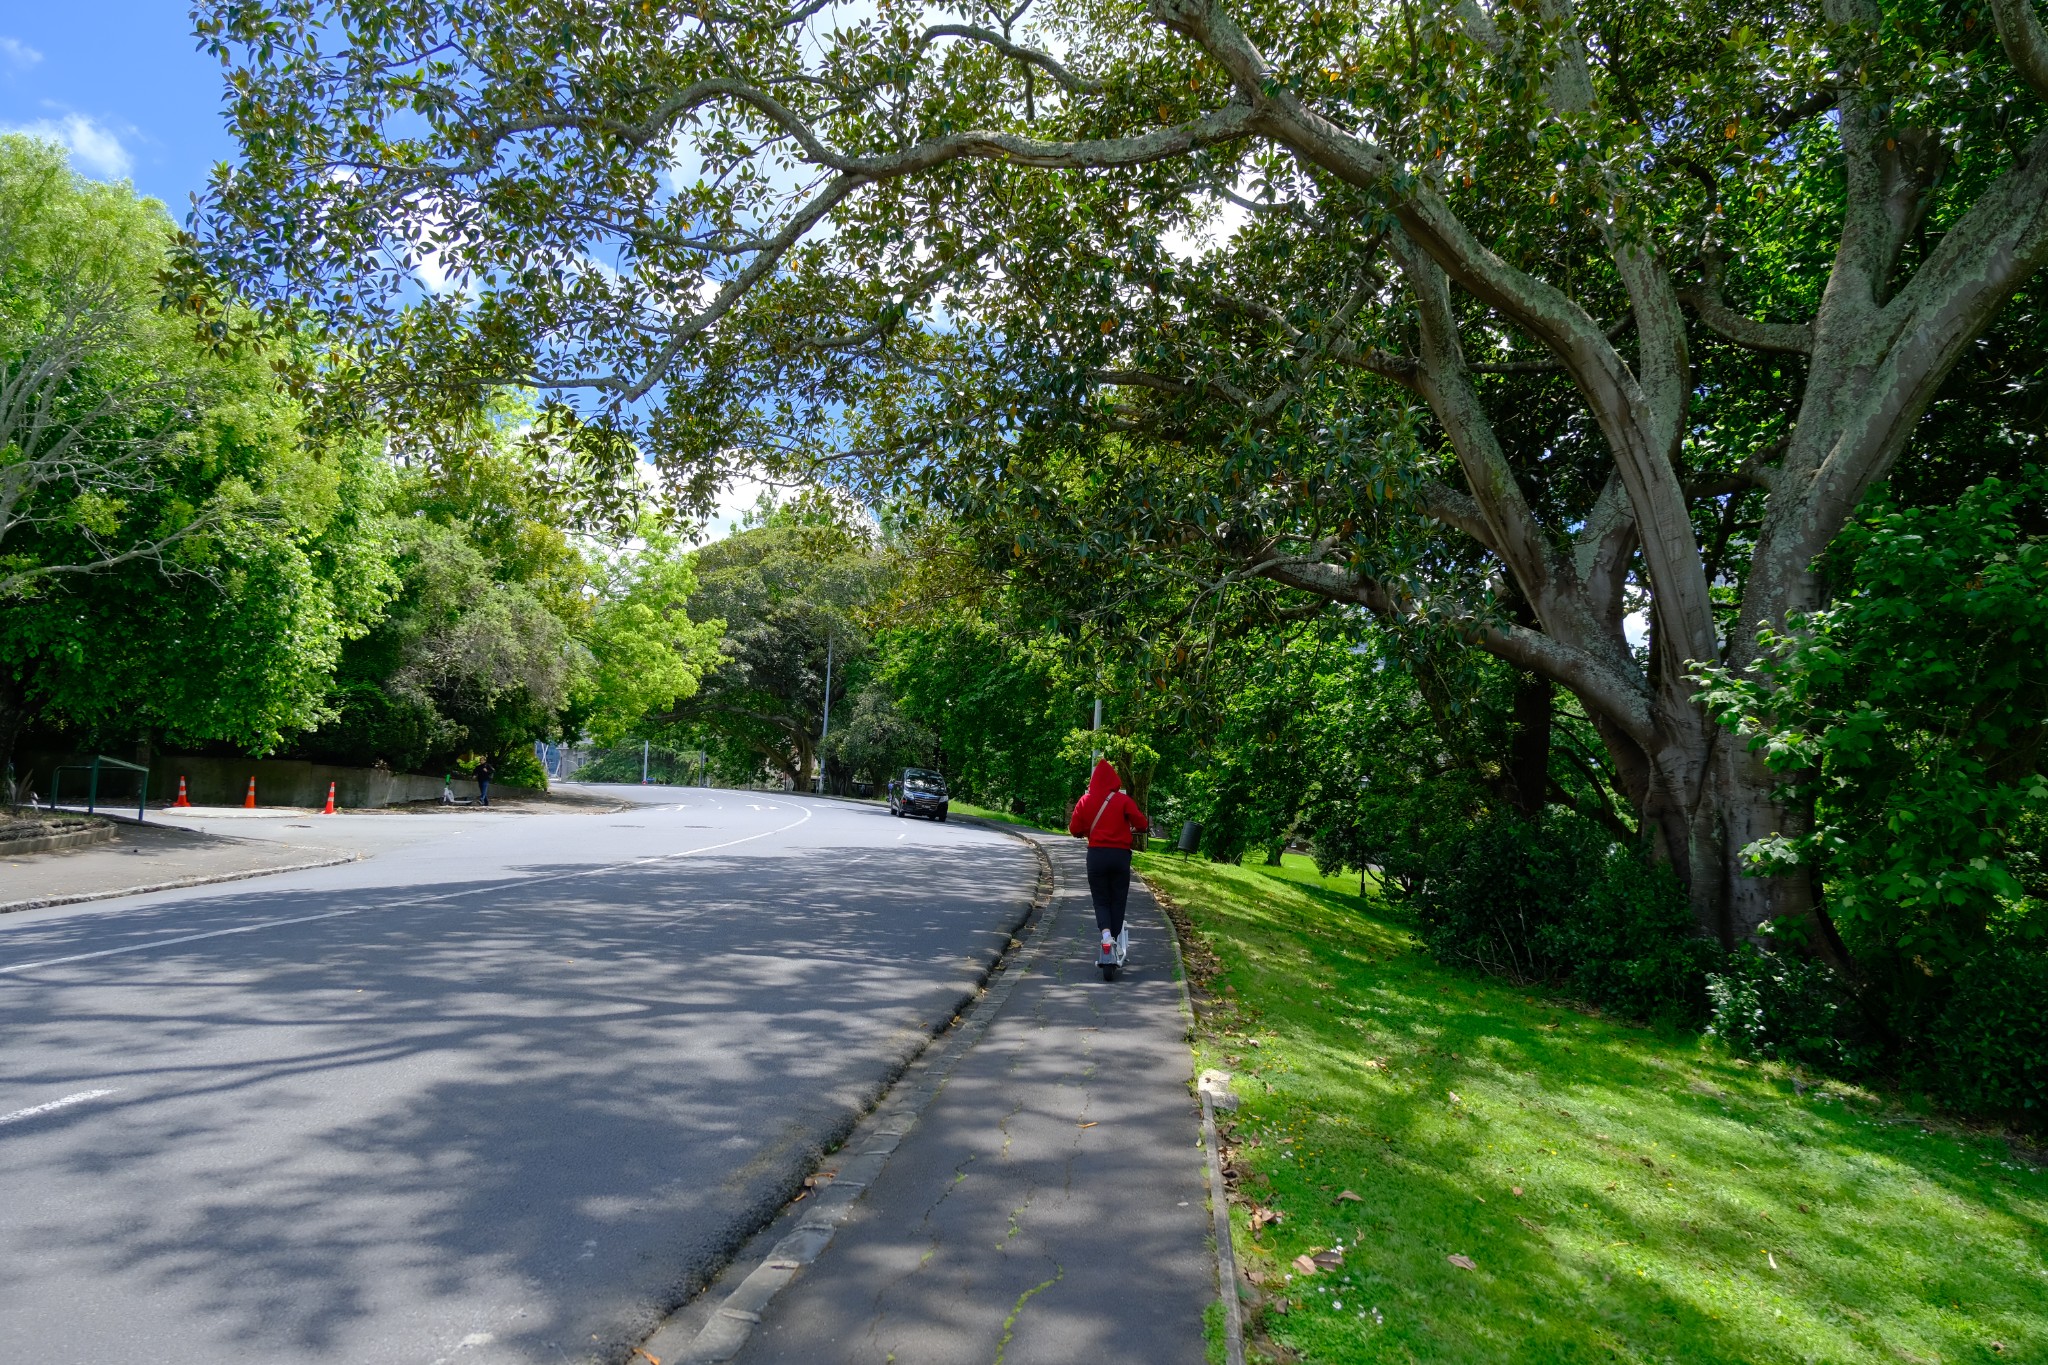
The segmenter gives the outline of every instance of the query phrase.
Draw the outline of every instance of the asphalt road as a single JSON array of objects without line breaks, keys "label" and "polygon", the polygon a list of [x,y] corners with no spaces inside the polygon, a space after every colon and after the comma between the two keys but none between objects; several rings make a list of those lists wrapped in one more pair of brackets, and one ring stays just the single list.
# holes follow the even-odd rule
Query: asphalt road
[{"label": "asphalt road", "polygon": [[791,1184],[970,989],[1020,917],[1038,876],[1034,855],[1001,835],[967,826],[893,820],[877,808],[787,796],[630,788],[640,807],[618,815],[448,815],[361,863],[244,883],[0,917],[0,1361],[220,1365],[236,1361],[471,1362],[619,1359],[790,1194]]}]

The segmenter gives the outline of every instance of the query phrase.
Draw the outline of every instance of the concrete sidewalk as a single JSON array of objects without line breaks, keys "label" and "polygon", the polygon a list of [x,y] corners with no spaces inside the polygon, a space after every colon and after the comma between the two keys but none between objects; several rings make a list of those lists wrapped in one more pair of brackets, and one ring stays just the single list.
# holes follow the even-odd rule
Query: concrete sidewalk
[{"label": "concrete sidewalk", "polygon": [[1174,947],[1159,908],[1140,882],[1132,885],[1130,960],[1116,983],[1103,983],[1095,964],[1095,930],[1078,842],[1039,840],[1054,865],[1054,893],[1022,948],[979,1007],[912,1070],[828,1166],[839,1174],[814,1200],[789,1209],[707,1293],[673,1318],[643,1348],[666,1364],[734,1359],[753,1365],[841,1362],[912,1365],[999,1360],[1007,1365],[1104,1360],[1198,1362],[1203,1359],[1203,1312],[1217,1295],[1199,1107],[1190,1090],[1192,1060]]},{"label": "concrete sidewalk", "polygon": [[220,837],[154,821],[147,825],[120,824],[112,841],[83,848],[0,857],[0,913],[227,880],[354,860],[360,854],[345,847],[302,839],[257,841]]}]

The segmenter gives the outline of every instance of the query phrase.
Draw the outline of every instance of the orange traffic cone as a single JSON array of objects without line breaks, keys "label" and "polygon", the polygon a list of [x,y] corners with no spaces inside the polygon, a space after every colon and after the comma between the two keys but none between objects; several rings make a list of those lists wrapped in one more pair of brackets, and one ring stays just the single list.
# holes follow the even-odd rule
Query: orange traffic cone
[{"label": "orange traffic cone", "polygon": [[176,800],[172,803],[172,808],[190,808],[191,804],[188,798],[186,780],[182,774],[179,779],[179,787]]},{"label": "orange traffic cone", "polygon": [[256,808],[256,779],[252,774],[249,781],[244,803],[245,808],[252,809]]},{"label": "orange traffic cone", "polygon": [[335,814],[335,793],[336,785],[334,781],[330,781],[329,790],[322,814]]}]

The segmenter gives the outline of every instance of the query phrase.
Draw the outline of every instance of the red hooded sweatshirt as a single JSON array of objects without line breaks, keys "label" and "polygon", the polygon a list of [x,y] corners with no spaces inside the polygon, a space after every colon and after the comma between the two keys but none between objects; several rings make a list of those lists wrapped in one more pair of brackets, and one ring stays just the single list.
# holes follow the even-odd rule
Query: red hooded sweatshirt
[{"label": "red hooded sweatshirt", "polygon": [[1149,820],[1132,799],[1120,790],[1120,779],[1114,765],[1099,759],[1092,773],[1088,791],[1078,802],[1070,818],[1070,833],[1076,837],[1086,836],[1090,848],[1131,849],[1134,835],[1149,831]]}]

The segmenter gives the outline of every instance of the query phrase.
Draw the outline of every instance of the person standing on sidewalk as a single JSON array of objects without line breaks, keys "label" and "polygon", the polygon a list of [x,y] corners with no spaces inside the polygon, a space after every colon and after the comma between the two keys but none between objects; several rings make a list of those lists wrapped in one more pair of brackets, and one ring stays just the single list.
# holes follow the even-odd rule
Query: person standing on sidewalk
[{"label": "person standing on sidewalk", "polygon": [[1121,966],[1127,950],[1125,920],[1135,836],[1149,831],[1149,820],[1132,799],[1121,790],[1121,780],[1114,765],[1105,760],[1096,761],[1087,791],[1075,806],[1070,818],[1070,834],[1087,838],[1086,869],[1101,940],[1101,960]]},{"label": "person standing on sidewalk", "polygon": [[479,761],[474,771],[474,775],[479,787],[479,804],[485,807],[489,806],[489,785],[496,772],[489,758],[485,757]]}]

